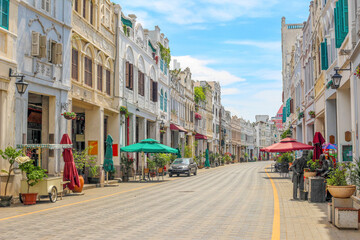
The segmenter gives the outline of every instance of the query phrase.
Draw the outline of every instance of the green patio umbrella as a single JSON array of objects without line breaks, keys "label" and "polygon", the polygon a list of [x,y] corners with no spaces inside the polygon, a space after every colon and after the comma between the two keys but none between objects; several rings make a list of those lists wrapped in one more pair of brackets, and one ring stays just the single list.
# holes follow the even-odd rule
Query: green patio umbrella
[{"label": "green patio umbrella", "polygon": [[178,150],[165,145],[159,143],[159,141],[152,139],[146,139],[144,140],[143,140],[138,143],[124,147],[120,148],[121,151],[126,152],[135,152],[154,153],[167,153],[178,154],[179,151]]},{"label": "green patio umbrella", "polygon": [[[120,148],[121,151],[126,152],[141,152],[143,160],[145,159],[144,157],[144,153],[168,153],[177,154],[179,153],[178,149],[175,149],[159,143],[159,141],[152,139],[144,139],[138,143],[124,147]],[[144,177],[144,163],[142,166],[142,173],[143,177]]]},{"label": "green patio umbrella", "polygon": [[111,135],[108,135],[106,141],[105,159],[104,160],[104,170],[107,172],[113,171],[114,170],[113,159],[113,149],[112,147],[113,143],[113,139]]},{"label": "green patio umbrella", "polygon": [[205,163],[205,167],[210,167],[209,158],[209,153],[208,149],[206,149],[205,154],[205,159],[206,157]]}]

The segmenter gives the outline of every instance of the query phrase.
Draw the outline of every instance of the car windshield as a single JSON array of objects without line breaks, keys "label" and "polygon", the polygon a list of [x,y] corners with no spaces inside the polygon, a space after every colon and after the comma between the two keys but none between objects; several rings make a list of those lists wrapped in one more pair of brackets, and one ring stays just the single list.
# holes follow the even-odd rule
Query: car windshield
[{"label": "car windshield", "polygon": [[175,164],[189,164],[189,159],[174,159],[176,160],[172,163]]}]

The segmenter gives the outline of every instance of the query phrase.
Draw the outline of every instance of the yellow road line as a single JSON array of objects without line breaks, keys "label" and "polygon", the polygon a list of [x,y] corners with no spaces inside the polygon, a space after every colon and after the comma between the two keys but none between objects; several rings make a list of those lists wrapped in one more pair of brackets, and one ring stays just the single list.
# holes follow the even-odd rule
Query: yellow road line
[{"label": "yellow road line", "polygon": [[273,221],[272,238],[270,239],[275,240],[280,240],[280,213],[279,200],[277,190],[274,182],[270,175],[268,173],[267,168],[265,168],[265,171],[271,182],[273,190],[274,200],[274,214]]},{"label": "yellow road line", "polygon": [[158,182],[160,183],[155,183],[140,187],[123,191],[118,192],[106,195],[103,196],[90,199],[72,203],[67,204],[59,206],[48,208],[36,211],[26,213],[0,219],[0,222],[3,221],[7,220],[21,217],[38,213],[45,212],[52,210],[66,207],[80,204],[88,202],[90,202],[101,199],[117,195],[134,191],[150,187],[156,185],[164,183],[165,182]]}]

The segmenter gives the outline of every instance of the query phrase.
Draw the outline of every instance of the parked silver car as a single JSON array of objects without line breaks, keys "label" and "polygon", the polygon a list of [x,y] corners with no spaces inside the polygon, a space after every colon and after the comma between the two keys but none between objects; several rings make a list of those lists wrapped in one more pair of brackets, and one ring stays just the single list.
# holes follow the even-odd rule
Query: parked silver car
[{"label": "parked silver car", "polygon": [[168,170],[169,174],[169,177],[173,177],[171,176],[175,174],[178,176],[181,174],[185,174],[188,176],[190,176],[192,172],[195,176],[197,173],[197,165],[192,158],[178,158],[174,160],[174,161],[170,166]]}]

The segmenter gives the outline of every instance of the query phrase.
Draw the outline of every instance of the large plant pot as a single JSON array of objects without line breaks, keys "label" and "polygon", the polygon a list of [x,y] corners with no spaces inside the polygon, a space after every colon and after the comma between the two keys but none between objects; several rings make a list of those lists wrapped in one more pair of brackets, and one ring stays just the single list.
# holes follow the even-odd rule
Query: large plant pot
[{"label": "large plant pot", "polygon": [[13,196],[0,196],[0,207],[9,207],[11,205],[11,201]]},{"label": "large plant pot", "polygon": [[21,193],[21,199],[24,205],[32,205],[36,204],[37,197],[37,193]]},{"label": "large plant pot", "polygon": [[336,198],[349,198],[352,196],[356,189],[356,187],[355,185],[341,186],[334,186],[328,185],[327,188],[332,196]]},{"label": "large plant pot", "polygon": [[317,173],[315,172],[304,172],[304,177],[307,178],[311,177],[315,177]]},{"label": "large plant pot", "polygon": [[81,193],[84,185],[84,179],[82,175],[80,175],[79,178],[80,185],[79,187],[76,185],[75,185],[73,190],[72,191],[77,193]]}]

